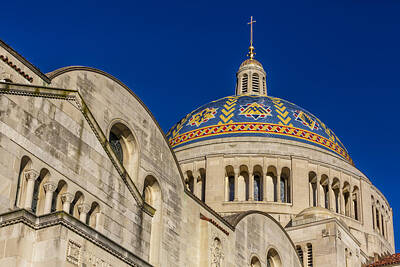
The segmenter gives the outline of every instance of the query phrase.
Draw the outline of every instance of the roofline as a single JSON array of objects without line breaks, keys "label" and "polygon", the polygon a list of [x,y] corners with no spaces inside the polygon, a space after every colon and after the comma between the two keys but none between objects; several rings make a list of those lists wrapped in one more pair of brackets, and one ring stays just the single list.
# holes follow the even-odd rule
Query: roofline
[{"label": "roofline", "polygon": [[[272,220],[282,231],[286,236],[290,242],[294,250],[295,251],[296,251],[296,247],[293,241],[286,230],[285,229],[274,217],[267,213],[262,211],[256,210],[251,210],[240,213],[232,222],[231,221],[232,226],[236,228],[239,223],[246,217],[250,215],[257,214],[262,215]],[[299,255],[296,252],[297,258],[300,261]]]},{"label": "roofline", "polygon": [[112,75],[108,73],[98,69],[90,67],[80,66],[70,66],[68,67],[64,67],[53,71],[47,74],[47,75],[51,81],[58,76],[65,73],[73,71],[87,71],[97,73],[103,75],[108,78],[112,80],[121,86],[125,89],[138,101],[151,117],[154,123],[155,123],[163,137],[172,155],[178,169],[183,187],[186,194],[199,204],[205,209],[212,214],[233,231],[236,229],[219,214],[209,206],[205,203],[199,199],[191,192],[186,188],[184,181],[184,176],[174,151],[169,144],[169,143],[164,132],[157,121],[154,116],[148,108],[138,96],[126,85],[121,81]]},{"label": "roofline", "polygon": [[20,61],[26,66],[33,72],[37,75],[47,83],[49,84],[51,83],[51,79],[43,73],[40,70],[40,69],[35,66],[11,47],[3,41],[0,38],[0,46],[4,48],[5,50],[11,54]]}]

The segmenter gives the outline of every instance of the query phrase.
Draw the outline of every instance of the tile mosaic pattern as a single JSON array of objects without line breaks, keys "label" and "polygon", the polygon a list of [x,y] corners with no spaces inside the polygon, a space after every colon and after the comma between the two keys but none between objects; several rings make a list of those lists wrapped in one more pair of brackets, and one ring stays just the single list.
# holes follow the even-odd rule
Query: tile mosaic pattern
[{"label": "tile mosaic pattern", "polygon": [[292,103],[275,97],[255,96],[250,96],[231,96],[220,99],[207,104],[197,109],[190,113],[171,128],[167,134],[167,138],[171,146],[175,148],[198,141],[216,138],[238,136],[262,136],[293,140],[315,145],[333,152],[351,163],[353,163],[345,147],[336,135],[322,122],[316,117],[307,111]]}]

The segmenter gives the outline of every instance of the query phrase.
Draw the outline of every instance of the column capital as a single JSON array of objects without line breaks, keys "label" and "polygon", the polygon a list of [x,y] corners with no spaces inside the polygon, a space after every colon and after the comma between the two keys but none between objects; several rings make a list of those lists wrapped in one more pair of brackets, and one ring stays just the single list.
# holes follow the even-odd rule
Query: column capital
[{"label": "column capital", "polygon": [[68,202],[66,203],[71,203],[74,197],[71,193],[65,193],[61,195],[61,199],[63,203]]},{"label": "column capital", "polygon": [[36,180],[39,176],[39,172],[33,169],[29,169],[24,171],[24,175],[25,179],[30,180]]},{"label": "column capital", "polygon": [[90,210],[90,205],[86,203],[83,203],[77,206],[79,213],[82,213],[87,214]]},{"label": "column capital", "polygon": [[45,190],[45,192],[54,192],[56,189],[57,188],[57,184],[54,182],[46,182],[43,186]]}]

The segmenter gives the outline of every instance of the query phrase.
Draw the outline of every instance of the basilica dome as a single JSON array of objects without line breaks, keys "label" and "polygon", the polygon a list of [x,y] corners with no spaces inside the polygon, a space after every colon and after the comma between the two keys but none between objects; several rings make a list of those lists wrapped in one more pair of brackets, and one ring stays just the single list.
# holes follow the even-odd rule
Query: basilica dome
[{"label": "basilica dome", "polygon": [[309,144],[322,148],[334,153],[350,163],[353,163],[345,147],[336,135],[320,120],[312,114],[304,109],[288,101],[274,97],[262,95],[247,95],[240,95],[230,96],[211,102],[196,109],[187,115],[171,128],[167,134],[167,138],[172,148],[177,148],[181,146],[201,141],[210,139],[240,136],[249,136],[268,137],[292,140]]}]

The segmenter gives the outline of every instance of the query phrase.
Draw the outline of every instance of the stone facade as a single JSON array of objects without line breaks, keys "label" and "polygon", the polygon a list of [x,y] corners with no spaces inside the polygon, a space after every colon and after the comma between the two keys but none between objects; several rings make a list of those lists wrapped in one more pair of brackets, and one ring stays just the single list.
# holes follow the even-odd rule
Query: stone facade
[{"label": "stone facade", "polygon": [[[7,45],[0,41],[0,153],[0,266],[208,266],[223,267],[246,266],[303,266],[330,266],[344,266],[345,261],[351,266],[360,266],[376,254],[394,253],[392,210],[384,197],[359,170],[335,155],[313,146],[294,141],[271,139],[263,137],[231,137],[198,142],[172,150],[163,132],[149,110],[133,92],[117,79],[99,70],[85,67],[68,67],[44,74]],[[320,207],[311,208],[311,212],[302,211],[312,206],[309,179],[310,171],[315,172],[317,185],[327,176],[330,190],[335,190],[334,178],[338,178],[339,188],[353,193],[358,188],[356,209],[351,203],[345,208],[341,197],[339,213],[330,205],[326,211]],[[258,201],[253,198],[254,192],[246,193],[237,181],[235,202],[227,199],[226,177],[230,171],[238,180],[242,172],[248,171],[248,183],[253,182],[255,169],[265,180],[264,201]],[[283,173],[287,178],[285,200],[275,199],[266,179],[272,173],[278,177]],[[313,244],[311,263],[303,261],[308,242]],[[316,206],[323,206],[322,195],[323,189],[318,189]],[[382,216],[379,227],[372,221],[378,215]],[[196,178],[189,188],[187,180]],[[304,248],[302,257],[296,246]]]}]

